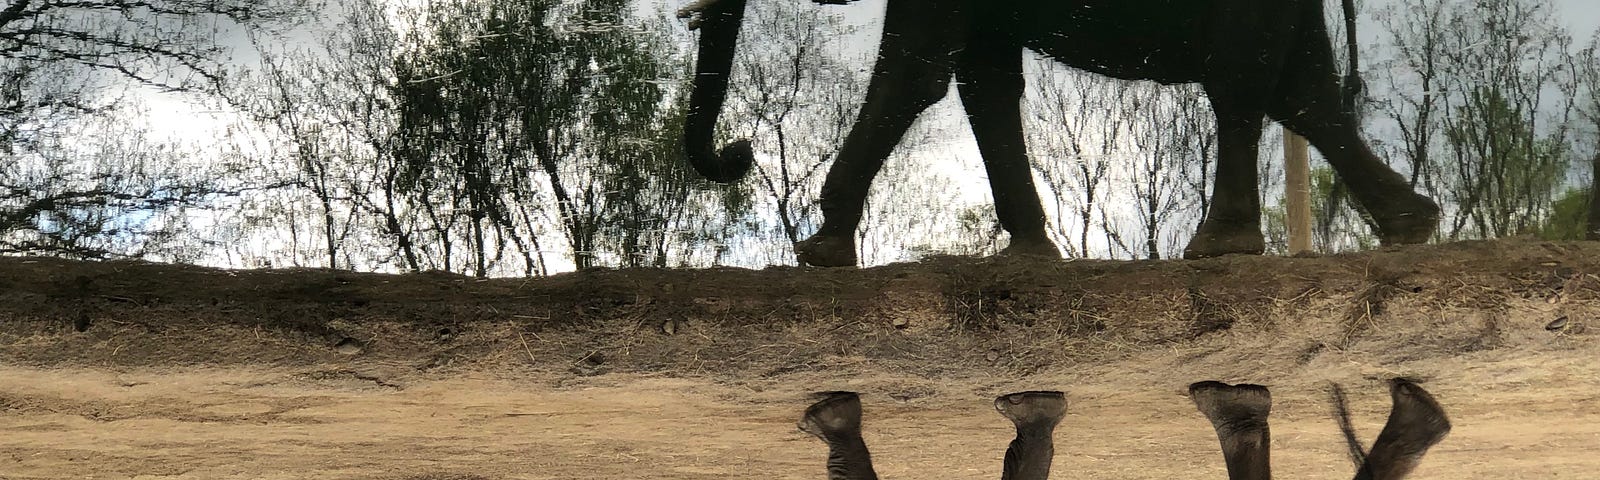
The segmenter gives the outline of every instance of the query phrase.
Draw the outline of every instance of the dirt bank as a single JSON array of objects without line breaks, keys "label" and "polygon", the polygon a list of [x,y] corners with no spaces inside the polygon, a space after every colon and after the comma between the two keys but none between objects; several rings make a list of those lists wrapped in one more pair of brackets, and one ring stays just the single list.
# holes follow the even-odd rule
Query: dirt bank
[{"label": "dirt bank", "polygon": [[1326,410],[1325,381],[1344,381],[1354,392],[1359,425],[1370,442],[1387,408],[1379,380],[1395,374],[1423,378],[1455,417],[1456,432],[1428,458],[1418,478],[1589,478],[1600,469],[1600,362],[1591,325],[1600,309],[1600,243],[1466,242],[1318,258],[1234,257],[1202,261],[1052,262],[945,258],[859,270],[765,269],[591,271],[540,279],[480,280],[446,274],[382,275],[313,270],[229,271],[165,265],[0,257],[0,478],[821,478],[822,447],[792,428],[809,390],[852,389],[866,394],[869,438],[885,478],[996,478],[1007,426],[986,404],[994,395],[1020,389],[1067,389],[1072,413],[1058,438],[1057,477],[1069,478],[1225,477],[1210,428],[1179,393],[1194,380],[1252,381],[1274,386],[1274,462],[1281,478],[1347,478],[1349,470]]}]

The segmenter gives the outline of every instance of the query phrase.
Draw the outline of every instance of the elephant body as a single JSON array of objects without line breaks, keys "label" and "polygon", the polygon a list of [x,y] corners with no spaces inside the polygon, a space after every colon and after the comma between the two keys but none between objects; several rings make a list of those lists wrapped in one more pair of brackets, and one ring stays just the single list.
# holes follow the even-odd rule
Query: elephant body
[{"label": "elephant body", "polygon": [[[825,181],[820,200],[825,222],[812,237],[795,245],[800,263],[826,267],[856,264],[854,237],[870,183],[911,124],[924,110],[944,97],[954,79],[988,173],[999,220],[1012,239],[1004,253],[1060,255],[1045,232],[1045,215],[1032,180],[1021,123],[1020,100],[1023,94],[1022,51],[1029,48],[1071,67],[1122,79],[1202,84],[1218,120],[1218,155],[1211,207],[1184,252],[1190,258],[1263,251],[1257,166],[1263,119],[1269,117],[1308,139],[1329,161],[1385,244],[1425,243],[1437,225],[1439,208],[1433,201],[1414,192],[1404,178],[1375,156],[1358,134],[1358,123],[1338,74],[1320,0],[887,0],[883,33],[866,100]],[[754,161],[748,140],[740,140],[714,154],[711,133],[723,101],[744,0],[702,0],[690,8],[703,32],[685,139],[686,154],[694,168],[716,181],[736,181]]]}]

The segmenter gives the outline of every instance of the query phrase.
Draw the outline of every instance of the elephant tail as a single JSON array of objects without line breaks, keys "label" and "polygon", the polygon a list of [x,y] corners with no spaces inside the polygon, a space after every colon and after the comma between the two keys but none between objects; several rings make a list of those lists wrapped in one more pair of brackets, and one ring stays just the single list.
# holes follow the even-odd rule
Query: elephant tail
[{"label": "elephant tail", "polygon": [[1348,455],[1358,468],[1364,464],[1368,455],[1361,445],[1361,441],[1357,437],[1351,420],[1346,398],[1344,391],[1340,385],[1332,383],[1329,392],[1334,410],[1333,414],[1346,441],[1348,449]]},{"label": "elephant tail", "polygon": [[[684,126],[684,152],[691,166],[702,176],[719,183],[731,183],[744,177],[753,165],[754,157],[749,139],[735,140],[717,152],[714,148],[714,133],[716,124],[725,100],[738,36],[747,0],[703,0],[696,3],[690,27],[701,29],[694,79]],[[680,12],[680,17],[690,14]]]},{"label": "elephant tail", "polygon": [[1344,107],[1349,111],[1356,114],[1359,110],[1357,103],[1364,90],[1364,85],[1359,73],[1358,49],[1356,29],[1357,20],[1355,11],[1354,0],[1342,0],[1342,5],[1345,27],[1347,55],[1347,69],[1343,81],[1343,95]]}]

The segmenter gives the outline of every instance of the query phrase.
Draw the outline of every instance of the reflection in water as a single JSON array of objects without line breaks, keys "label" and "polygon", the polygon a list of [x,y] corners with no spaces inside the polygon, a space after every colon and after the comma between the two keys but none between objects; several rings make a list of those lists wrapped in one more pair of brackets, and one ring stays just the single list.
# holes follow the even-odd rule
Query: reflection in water
[{"label": "reflection in water", "polygon": [[[693,75],[691,66],[714,56],[694,52],[716,19],[677,20],[667,8],[729,9],[737,0],[638,5],[626,0],[405,2],[354,0],[329,9],[305,2],[228,1],[157,13],[104,0],[92,4],[18,3],[1,15],[0,62],[0,146],[0,252],[91,258],[135,258],[238,267],[316,266],[373,271],[443,270],[486,276],[542,275],[588,267],[886,263],[941,252],[987,255],[999,252],[1105,258],[1164,258],[1283,250],[1286,225],[1274,121],[1255,139],[1256,112],[1310,132],[1319,149],[1310,180],[1314,248],[1324,252],[1369,249],[1381,244],[1531,235],[1564,240],[1591,235],[1591,172],[1600,158],[1600,63],[1595,50],[1596,5],[1585,0],[1370,0],[1356,5],[1357,49],[1346,49],[1344,13],[1314,1],[1279,2],[1294,15],[1253,19],[1227,2],[1015,2],[957,17],[934,2],[752,2],[712,48],[727,55],[723,75]],[[720,180],[748,174],[733,186],[710,185],[683,168],[737,139],[750,139]],[[1352,122],[1328,86],[1349,70],[1350,51],[1358,52],[1366,91]],[[714,111],[690,102],[695,81],[728,81],[725,100]],[[881,33],[891,34],[879,63]]]}]

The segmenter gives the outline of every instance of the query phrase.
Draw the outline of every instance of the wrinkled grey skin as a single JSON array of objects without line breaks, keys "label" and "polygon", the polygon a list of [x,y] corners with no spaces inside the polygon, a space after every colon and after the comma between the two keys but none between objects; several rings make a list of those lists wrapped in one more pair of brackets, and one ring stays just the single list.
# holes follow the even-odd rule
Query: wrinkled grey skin
[{"label": "wrinkled grey skin", "polygon": [[[818,266],[848,266],[857,264],[854,236],[871,182],[915,118],[945,95],[953,78],[986,166],[999,220],[1012,239],[1004,253],[1060,256],[1057,248],[1046,235],[1044,210],[1034,187],[1024,140],[1019,103],[1023,92],[1022,50],[1031,49],[1069,66],[1118,78],[1203,85],[1218,121],[1218,153],[1211,206],[1183,254],[1189,258],[1264,251],[1257,163],[1263,117],[1270,117],[1303,136],[1324,155],[1368,216],[1383,244],[1425,243],[1438,225],[1439,207],[1430,199],[1414,192],[1405,179],[1377,157],[1359,135],[1358,124],[1337,73],[1321,0],[894,0],[888,0],[879,52],[860,114],[826,177],[819,202],[825,218],[817,233],[794,246],[800,263]],[[712,135],[723,102],[745,0],[697,0],[679,12],[703,32],[685,129],[685,153],[694,169],[716,182],[735,182],[749,170],[753,160],[749,140],[738,140],[715,152]],[[853,0],[812,0],[836,5]]]},{"label": "wrinkled grey skin", "polygon": [[[1412,472],[1428,450],[1448,435],[1451,426],[1443,410],[1431,394],[1405,378],[1389,381],[1393,406],[1388,420],[1369,453],[1363,450],[1355,436],[1341,390],[1334,388],[1335,415],[1349,444],[1352,459],[1358,468],[1355,480],[1402,480]],[[1230,480],[1271,480],[1269,419],[1272,399],[1267,387],[1246,384],[1231,385],[1211,380],[1190,385],[1190,399],[1212,424],[1221,444]],[[1012,422],[1018,432],[1007,448],[1002,465],[1001,480],[1045,480],[1049,477],[1053,456],[1053,432],[1064,416],[1068,402],[1060,391],[1028,391],[999,396],[993,404],[998,412]],[[877,480],[868,449],[861,435],[861,402],[854,392],[823,392],[820,400],[806,409],[798,428],[824,441],[829,447],[827,470],[829,480]]]},{"label": "wrinkled grey skin", "polygon": [[[1335,395],[1336,414],[1358,468],[1355,480],[1401,480],[1412,472],[1428,450],[1439,442],[1449,433],[1451,426],[1442,408],[1430,394],[1414,383],[1404,379],[1390,380],[1390,389],[1393,405],[1387,422],[1369,454],[1362,451],[1348,422],[1349,413],[1340,394]],[[1246,384],[1234,385],[1208,381],[1192,384],[1189,389],[1191,400],[1213,425],[1221,444],[1230,480],[1270,480],[1270,436],[1268,422],[1271,406],[1270,394],[1266,387]]]}]

